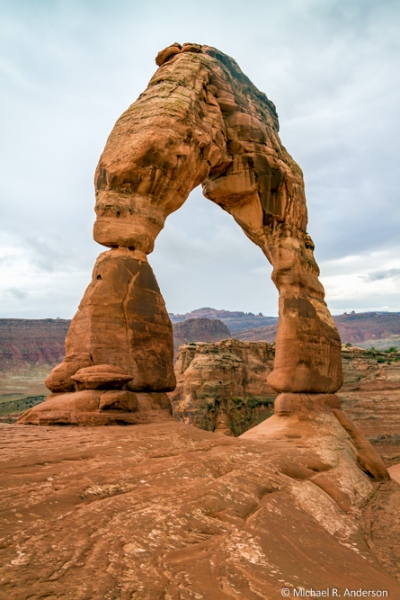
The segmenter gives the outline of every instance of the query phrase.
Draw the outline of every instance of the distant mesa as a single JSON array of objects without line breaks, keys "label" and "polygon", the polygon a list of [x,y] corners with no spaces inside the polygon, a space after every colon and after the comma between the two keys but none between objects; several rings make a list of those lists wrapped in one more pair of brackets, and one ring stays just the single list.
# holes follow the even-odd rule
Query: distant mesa
[{"label": "distant mesa", "polygon": [[175,353],[177,352],[180,346],[192,342],[214,342],[232,337],[231,332],[222,320],[213,318],[193,318],[178,322],[173,325]]},{"label": "distant mesa", "polygon": [[169,315],[173,324],[186,320],[196,318],[219,319],[224,322],[231,332],[234,333],[247,329],[265,326],[276,325],[278,321],[278,317],[270,317],[262,315],[262,313],[255,314],[251,312],[220,310],[209,308],[200,308],[184,314],[177,314],[169,313]]}]

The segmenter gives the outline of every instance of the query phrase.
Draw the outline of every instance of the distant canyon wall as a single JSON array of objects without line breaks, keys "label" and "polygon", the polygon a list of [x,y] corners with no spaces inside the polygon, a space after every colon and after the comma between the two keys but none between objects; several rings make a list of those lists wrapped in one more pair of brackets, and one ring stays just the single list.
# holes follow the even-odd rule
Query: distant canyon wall
[{"label": "distant canyon wall", "polygon": [[[64,354],[64,341],[71,321],[66,319],[0,319],[0,371],[46,365],[53,366],[62,361]],[[170,314],[174,329],[174,342],[176,353],[180,345],[190,342],[213,342],[231,337],[245,341],[264,341],[272,343],[276,338],[277,318],[238,311],[229,311],[204,308],[180,315]],[[379,349],[381,340],[386,340],[386,345],[400,346],[400,313],[350,313],[334,317],[343,343],[359,344],[369,341]]]},{"label": "distant canyon wall", "polygon": [[71,320],[61,319],[0,319],[0,371],[14,371],[39,366],[54,366],[64,358],[64,344]]},{"label": "distant canyon wall", "polygon": [[[65,354],[64,343],[71,321],[64,319],[0,319],[0,371],[16,371],[27,368],[48,366],[49,370],[63,360]],[[174,344],[176,355],[180,345],[193,341],[214,342],[222,339],[231,337],[231,333],[227,326],[219,319],[198,318],[177,322],[174,326]]]}]

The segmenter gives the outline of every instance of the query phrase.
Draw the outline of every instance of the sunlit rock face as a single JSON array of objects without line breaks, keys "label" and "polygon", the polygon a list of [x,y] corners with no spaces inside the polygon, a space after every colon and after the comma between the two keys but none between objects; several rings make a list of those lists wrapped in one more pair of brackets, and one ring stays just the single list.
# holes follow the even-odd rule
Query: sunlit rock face
[{"label": "sunlit rock face", "polygon": [[193,188],[201,184],[205,196],[231,214],[246,235],[259,246],[273,267],[273,279],[279,291],[279,321],[274,368],[267,381],[276,392],[333,394],[342,384],[339,334],[324,301],[324,290],[318,279],[319,270],[313,255],[313,243],[307,232],[307,213],[302,172],[280,142],[278,119],[274,104],[244,75],[234,60],[214,48],[193,44],[175,44],[159,53],[156,60],[159,67],[143,94],[120,117],[110,135],[96,170],[96,216],[94,239],[111,249],[98,258],[89,287],[71,325],[66,344],[66,359],[48,376],[47,385],[55,393],[69,393],[76,388],[72,378],[79,369],[100,364],[119,367],[132,379],[121,388],[134,392],[163,393],[174,388],[172,330],[162,297],[146,257],[151,251],[168,215],[180,208]]}]

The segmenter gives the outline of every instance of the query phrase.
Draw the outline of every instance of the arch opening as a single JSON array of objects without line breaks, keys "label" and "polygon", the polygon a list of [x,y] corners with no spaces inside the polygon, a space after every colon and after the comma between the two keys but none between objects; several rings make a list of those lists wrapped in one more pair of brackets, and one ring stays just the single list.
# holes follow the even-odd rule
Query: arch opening
[{"label": "arch opening", "polygon": [[148,259],[155,272],[169,312],[183,314],[202,307],[210,307],[232,311],[243,311],[277,316],[278,298],[277,290],[271,280],[272,269],[262,253],[243,233],[231,216],[216,205],[204,198],[200,186],[190,194],[182,207],[167,218],[165,226],[158,236],[153,253]]},{"label": "arch opening", "polygon": [[[272,279],[279,292],[279,320],[274,368],[267,380],[271,387],[284,394],[332,395],[342,384],[339,334],[324,300],[324,290],[318,279],[319,270],[314,258],[314,245],[307,231],[307,213],[302,171],[281,144],[276,107],[242,72],[235,61],[214,48],[192,44],[175,44],[159,53],[156,60],[159,67],[141,96],[118,120],[108,139],[95,174],[96,204],[95,240],[108,248],[96,261],[91,282],[72,322],[66,341],[66,358],[49,376],[45,383],[57,397],[45,402],[47,409],[92,413],[101,410],[101,406],[116,406],[128,413],[137,410],[138,400],[135,394],[158,394],[160,407],[166,392],[174,388],[172,326],[157,282],[147,259],[168,216],[182,207],[192,190],[201,185],[204,196],[230,214],[249,239],[259,247],[273,268]],[[113,405],[108,395],[113,390],[119,390]]]}]

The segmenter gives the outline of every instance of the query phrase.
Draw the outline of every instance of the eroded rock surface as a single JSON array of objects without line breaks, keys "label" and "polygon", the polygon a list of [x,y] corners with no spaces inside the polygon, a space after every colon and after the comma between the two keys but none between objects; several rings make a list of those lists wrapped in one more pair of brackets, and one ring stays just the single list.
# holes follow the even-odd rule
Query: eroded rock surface
[{"label": "eroded rock surface", "polygon": [[384,459],[387,465],[392,465],[400,462],[400,352],[387,354],[383,352],[369,351],[355,347],[344,347],[342,352],[344,377],[345,383],[340,392],[343,407],[368,438]]},{"label": "eroded rock surface", "polygon": [[[66,354],[63,362],[54,369],[46,379],[46,385],[57,396],[49,395],[45,402],[28,411],[19,419],[19,423],[32,424],[69,423],[93,425],[98,424],[147,422],[148,414],[139,417],[130,413],[138,411],[136,401],[127,401],[127,392],[154,394],[156,406],[161,395],[175,387],[175,378],[172,364],[173,358],[173,343],[172,326],[154,275],[144,255],[120,247],[101,254],[96,262],[91,283],[72,322],[65,342]],[[124,400],[119,399],[113,404],[102,398],[109,389],[119,389]],[[162,402],[163,408],[169,409],[168,400]]]},{"label": "eroded rock surface", "polygon": [[134,378],[126,386],[130,391],[164,392],[174,388],[171,325],[155,280],[146,259],[169,214],[180,208],[194,188],[201,184],[205,196],[231,214],[246,235],[259,246],[273,267],[272,278],[279,291],[279,320],[274,368],[269,377],[269,385],[279,392],[335,393],[342,384],[340,337],[324,300],[324,290],[318,279],[319,270],[313,255],[314,244],[307,232],[307,214],[302,171],[281,144],[278,133],[279,127],[275,106],[242,72],[235,61],[215,48],[189,43],[182,46],[175,43],[158,54],[156,61],[159,68],[138,100],[127,109],[113,127],[95,173],[96,203],[95,241],[112,249],[99,257],[94,270],[93,278],[70,328],[66,343],[66,359],[49,376],[46,383],[51,391],[70,393],[73,385],[72,376],[80,369],[100,364],[120,367]]},{"label": "eroded rock surface", "polygon": [[[267,378],[273,367],[275,347],[265,342],[244,342],[236,340],[227,340],[213,344],[194,344],[181,346],[175,368],[177,383],[175,391],[169,394],[173,405],[175,416],[179,419],[207,430],[225,429],[225,433],[240,435],[272,414],[276,393],[268,386]],[[400,353],[381,353],[354,347],[342,347],[344,383],[339,395],[343,408],[381,455],[388,466],[400,462]],[[323,394],[314,402],[324,404]],[[285,405],[285,395],[280,403]]]},{"label": "eroded rock surface", "polygon": [[168,391],[174,388],[175,380],[172,365],[173,350],[172,327],[160,291],[151,268],[144,255],[138,255],[124,248],[120,248],[101,254],[97,260],[93,273],[92,281],[87,290],[76,315],[73,320],[65,342],[66,348],[65,361],[53,370],[45,382],[52,392],[68,392],[74,390],[74,383],[71,378],[78,370],[77,365],[85,368],[95,365],[108,365],[121,368],[132,379],[126,386],[132,391]]},{"label": "eroded rock surface", "polygon": [[276,394],[267,382],[267,376],[273,369],[274,348],[265,342],[251,343],[230,339],[211,344],[199,343],[181,346],[175,367],[177,382],[176,390],[169,394],[175,416],[182,421],[210,431],[218,430],[229,435],[239,435],[273,414],[273,405]]},{"label": "eroded rock surface", "polygon": [[84,428],[62,427],[62,444],[58,427],[1,427],[1,457],[2,484],[0,495],[1,522],[0,571],[2,593],[7,600],[51,598],[82,600],[118,599],[153,600],[157,598],[218,600],[233,598],[276,600],[282,588],[324,589],[328,587],[390,591],[390,598],[400,598],[399,567],[400,561],[399,486],[393,482],[377,483],[357,466],[357,450],[335,418],[321,412],[315,419],[273,418],[281,423],[267,439],[255,427],[252,437],[235,438],[214,434],[174,422],[128,427]]},{"label": "eroded rock surface", "polygon": [[160,67],[137,102],[124,113],[111,134],[99,163],[96,176],[97,193],[95,239],[102,244],[133,247],[150,253],[167,216],[181,206],[192,189],[201,183],[206,197],[215,202],[232,215],[250,239],[261,248],[274,267],[273,278],[280,292],[277,356],[270,383],[278,391],[335,392],[341,384],[340,341],[336,328],[324,302],[324,291],[318,280],[319,271],[313,256],[313,244],[306,232],[307,217],[302,172],[281,144],[278,134],[278,120],[274,104],[249,81],[233,59],[210,47],[185,44],[181,47],[175,44],[158,55],[157,63]]}]

